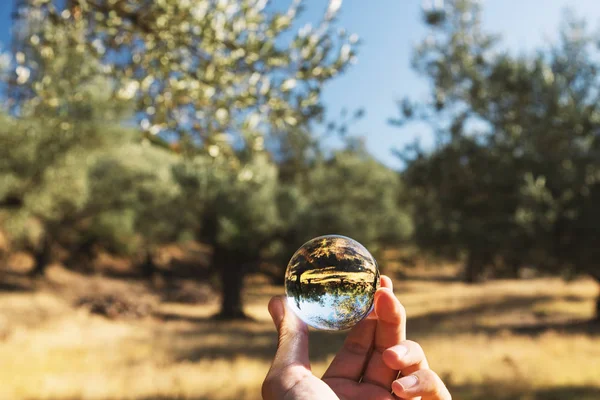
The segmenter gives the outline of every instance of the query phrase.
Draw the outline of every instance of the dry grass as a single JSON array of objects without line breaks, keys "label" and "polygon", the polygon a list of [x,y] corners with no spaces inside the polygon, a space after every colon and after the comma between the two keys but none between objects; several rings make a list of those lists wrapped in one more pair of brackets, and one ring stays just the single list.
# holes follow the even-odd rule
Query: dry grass
[{"label": "dry grass", "polygon": [[[252,322],[217,323],[207,319],[217,308],[216,301],[202,306],[160,303],[156,316],[140,320],[112,321],[72,307],[72,293],[81,291],[82,281],[64,274],[53,274],[60,285],[34,292],[0,292],[0,399],[259,399],[262,380],[268,368],[277,341],[266,308],[268,299],[282,290],[254,280],[246,291],[247,310],[256,320]],[[597,286],[590,280],[580,280],[570,283],[548,278],[525,281],[498,281],[476,286],[468,286],[448,280],[437,280],[429,275],[397,283],[395,290],[409,313],[409,337],[420,342],[426,350],[433,368],[446,379],[457,399],[600,399],[600,329],[585,323],[592,315]],[[342,333],[312,332],[311,355],[315,372],[321,374],[344,338]]]}]

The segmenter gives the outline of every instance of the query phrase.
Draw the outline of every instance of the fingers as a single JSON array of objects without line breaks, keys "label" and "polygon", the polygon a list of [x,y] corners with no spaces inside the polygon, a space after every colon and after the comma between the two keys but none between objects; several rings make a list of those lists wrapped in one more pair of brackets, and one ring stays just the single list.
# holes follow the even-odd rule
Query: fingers
[{"label": "fingers", "polygon": [[387,349],[382,353],[382,359],[387,366],[392,369],[401,371],[403,375],[407,375],[422,369],[428,369],[429,367],[425,354],[422,348],[418,343],[409,340],[405,340],[400,344]]},{"label": "fingers", "polygon": [[448,390],[442,381],[436,373],[429,369],[423,369],[413,373],[413,374],[405,376],[397,380],[392,383],[392,389],[395,395],[402,399],[411,399],[415,397],[420,397],[424,400],[451,400],[451,396]]},{"label": "fingers", "polygon": [[266,389],[273,398],[279,398],[298,382],[298,378],[311,374],[308,353],[308,329],[305,323],[300,320],[287,305],[287,303],[282,296],[276,296],[271,299],[268,306],[268,309],[278,332],[278,347],[271,367],[263,385],[263,393]]},{"label": "fingers", "polygon": [[[389,277],[385,275],[381,275],[380,280],[380,288],[387,288],[392,291],[393,291],[393,285],[392,281]],[[367,319],[371,319],[376,320],[377,316],[375,312],[371,312],[367,317]]]},{"label": "fingers", "polygon": [[401,343],[406,337],[406,314],[403,307],[390,289],[386,287],[382,287],[375,293],[375,313],[377,316],[377,321],[373,351],[363,377],[363,381],[381,386],[389,389],[391,384],[396,378],[399,370],[391,368],[384,363],[382,356],[383,352],[388,348]]},{"label": "fingers", "polygon": [[[340,378],[352,380],[358,382],[364,371],[373,345],[374,337],[377,321],[375,313],[371,313],[368,318],[361,321],[350,330],[342,347],[323,376],[323,379]],[[380,286],[392,289],[392,280],[386,276],[381,276]]]},{"label": "fingers", "polygon": [[372,347],[374,335],[377,323],[376,319],[364,319],[352,328],[348,334],[342,347],[323,376],[323,379],[338,378],[343,378],[358,382],[363,373]]},{"label": "fingers", "polygon": [[380,278],[380,287],[383,287],[393,290],[393,285],[392,281],[388,276],[384,275],[383,274]]}]

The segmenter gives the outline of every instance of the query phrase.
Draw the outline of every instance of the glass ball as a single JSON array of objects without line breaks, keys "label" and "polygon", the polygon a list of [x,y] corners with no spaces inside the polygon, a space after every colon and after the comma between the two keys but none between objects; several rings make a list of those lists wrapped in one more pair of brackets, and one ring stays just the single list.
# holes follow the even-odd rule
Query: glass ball
[{"label": "glass ball", "polygon": [[342,330],[350,328],[367,316],[373,307],[374,295],[379,285],[379,271],[375,259],[364,246],[350,238],[337,235],[327,235],[312,239],[300,247],[294,254],[288,264],[285,277],[285,290],[288,302],[293,311],[306,323],[315,328],[325,330]]}]

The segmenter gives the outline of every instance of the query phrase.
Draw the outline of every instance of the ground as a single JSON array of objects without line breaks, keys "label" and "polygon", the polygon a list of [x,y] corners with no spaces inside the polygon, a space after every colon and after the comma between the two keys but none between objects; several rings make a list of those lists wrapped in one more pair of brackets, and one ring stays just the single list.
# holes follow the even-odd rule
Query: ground
[{"label": "ground", "polygon": [[[50,271],[49,283],[34,292],[18,286],[6,286],[0,294],[0,399],[70,399],[190,399],[194,400],[259,399],[262,380],[268,369],[277,341],[266,307],[269,297],[282,292],[282,288],[270,285],[258,277],[249,277],[245,294],[246,308],[255,321],[217,323],[208,318],[218,307],[217,297],[201,305],[167,303],[142,293],[139,285],[101,278],[80,277],[58,268]],[[462,284],[437,270],[435,275],[408,272],[408,278],[396,279],[395,292],[408,311],[408,337],[422,344],[433,368],[445,379],[456,399],[588,400],[600,398],[600,328],[587,322],[592,317],[597,287],[592,280],[582,279],[567,283],[557,278],[541,278],[517,281],[504,280],[471,286]],[[154,313],[141,319],[108,319],[74,306],[74,298],[82,292],[107,286],[158,302]],[[343,340],[344,333],[311,332],[311,357],[314,373],[321,374]]]}]

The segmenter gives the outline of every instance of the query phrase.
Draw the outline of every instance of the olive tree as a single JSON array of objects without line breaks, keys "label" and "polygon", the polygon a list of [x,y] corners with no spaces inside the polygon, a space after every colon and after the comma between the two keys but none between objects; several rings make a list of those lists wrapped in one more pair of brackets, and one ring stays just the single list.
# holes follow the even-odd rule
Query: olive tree
[{"label": "olive tree", "polygon": [[437,135],[437,145],[431,152],[418,148],[403,153],[407,164],[405,178],[414,196],[416,238],[423,247],[434,251],[447,250],[466,260],[468,281],[476,281],[486,267],[496,271],[500,267],[516,270],[523,265],[533,266],[543,273],[561,273],[567,276],[587,274],[599,281],[598,248],[600,214],[595,206],[600,185],[598,125],[600,121],[597,37],[589,33],[584,22],[568,16],[563,23],[558,42],[529,54],[516,57],[500,50],[498,38],[484,31],[481,25],[481,3],[473,0],[451,0],[443,8],[423,10],[429,36],[416,48],[414,66],[431,84],[431,101],[419,104],[406,100],[401,103],[403,117],[394,123],[403,123],[413,118],[420,118],[432,124]]}]

